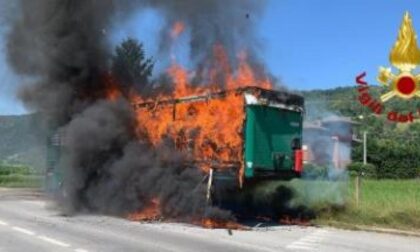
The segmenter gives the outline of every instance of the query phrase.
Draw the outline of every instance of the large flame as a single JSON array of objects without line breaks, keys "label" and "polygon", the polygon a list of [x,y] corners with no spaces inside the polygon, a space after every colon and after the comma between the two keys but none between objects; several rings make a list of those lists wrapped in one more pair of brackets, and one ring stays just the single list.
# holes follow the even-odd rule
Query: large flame
[{"label": "large flame", "polygon": [[402,71],[407,71],[408,72],[414,69],[418,65],[420,64],[420,50],[417,44],[417,36],[413,26],[411,18],[408,12],[407,12],[404,17],[399,33],[397,41],[394,46],[390,54],[390,61],[394,66]]},{"label": "large flame", "polygon": [[[269,78],[262,73],[256,72],[248,61],[248,57],[245,51],[238,54],[237,67],[232,66],[225,50],[222,45],[218,44],[213,47],[213,57],[208,62],[208,67],[203,71],[189,71],[177,63],[174,58],[171,65],[166,71],[174,86],[171,94],[162,93],[152,99],[138,95],[132,98],[132,103],[138,105],[136,111],[138,127],[137,129],[139,138],[145,138],[156,147],[168,138],[172,139],[178,150],[184,153],[200,169],[207,174],[211,168],[218,169],[234,169],[237,175],[239,184],[242,184],[244,168],[243,161],[243,128],[245,117],[244,109],[245,105],[243,94],[237,91],[238,87],[255,86],[271,90],[272,85]],[[154,218],[159,213],[159,200],[153,200],[150,206],[137,213],[130,215],[129,219],[140,220]],[[223,227],[239,228],[235,223],[204,219],[199,224],[203,226],[212,228]],[[173,27],[171,34],[174,39],[185,29],[182,23],[176,23]],[[110,97],[113,97],[113,92],[110,92]],[[213,95],[217,93],[217,98]]]},{"label": "large flame", "polygon": [[[193,74],[174,62],[167,71],[174,84],[174,89],[171,95],[164,95],[137,110],[139,131],[146,134],[150,142],[157,146],[166,137],[170,137],[175,143],[178,149],[186,153],[203,171],[208,172],[211,166],[220,169],[238,167],[238,180],[242,184],[243,166],[243,139],[242,135],[245,116],[244,111],[244,100],[242,95],[234,91],[235,87],[256,86],[266,88],[271,88],[271,83],[267,77],[258,78],[248,62],[246,53],[241,53],[238,58],[239,62],[237,69],[233,71],[222,45],[215,45],[213,54],[215,62],[205,78],[209,83],[191,85],[190,80]],[[223,97],[203,99],[206,95],[210,95],[215,92],[223,92]],[[219,80],[225,85],[220,85]]]}]

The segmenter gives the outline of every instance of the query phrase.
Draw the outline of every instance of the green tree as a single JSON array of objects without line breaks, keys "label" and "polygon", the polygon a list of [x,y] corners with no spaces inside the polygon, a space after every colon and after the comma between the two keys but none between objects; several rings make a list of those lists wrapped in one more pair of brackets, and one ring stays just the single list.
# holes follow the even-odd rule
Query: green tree
[{"label": "green tree", "polygon": [[135,39],[131,38],[128,38],[116,47],[114,57],[113,55],[112,70],[113,74],[114,74],[123,87],[128,88],[133,87],[138,90],[143,91],[149,84],[149,79],[153,71],[154,63],[151,58],[146,58],[145,52],[142,43]]}]

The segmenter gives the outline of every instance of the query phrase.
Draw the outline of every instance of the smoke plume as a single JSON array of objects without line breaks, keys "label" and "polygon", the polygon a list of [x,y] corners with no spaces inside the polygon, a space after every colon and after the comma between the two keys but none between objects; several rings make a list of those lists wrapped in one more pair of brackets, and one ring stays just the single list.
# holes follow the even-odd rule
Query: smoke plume
[{"label": "smoke plume", "polygon": [[266,1],[242,0],[224,1],[204,0],[200,1],[192,0],[175,1],[157,0],[148,0],[144,1],[152,8],[156,8],[162,12],[165,17],[165,23],[162,32],[160,42],[160,48],[163,52],[167,52],[171,47],[170,31],[175,22],[184,22],[190,31],[190,55],[193,62],[198,64],[203,63],[213,57],[213,52],[214,46],[218,44],[222,45],[233,65],[241,50],[246,50],[249,57],[255,59],[251,62],[257,63],[257,54],[260,44],[255,32],[256,26],[256,21],[260,19],[264,9]]},{"label": "smoke plume", "polygon": [[[19,91],[19,97],[29,109],[44,115],[50,129],[59,129],[65,131],[64,146],[60,167],[65,167],[62,187],[64,201],[60,203],[71,211],[89,210],[112,214],[123,214],[142,209],[154,198],[159,198],[164,216],[177,217],[212,215],[205,207],[205,186],[202,182],[204,175],[194,167],[185,166],[185,157],[174,150],[173,144],[169,140],[156,148],[151,148],[149,143],[137,139],[134,132],[135,120],[130,103],[123,97],[116,101],[106,100],[107,84],[104,80],[109,72],[113,49],[109,44],[107,29],[121,16],[128,17],[136,11],[146,8],[156,8],[165,20],[160,43],[161,53],[168,52],[167,31],[176,19],[186,23],[191,32],[191,61],[204,66],[215,44],[223,45],[232,60],[236,59],[238,51],[246,48],[255,65],[259,65],[256,52],[257,39],[254,34],[254,22],[262,13],[264,1],[245,0],[241,1],[198,1],[194,0],[164,1],[141,0],[131,1],[95,0],[19,0],[14,6],[17,10],[14,16],[7,19],[11,28],[7,38],[7,51],[8,61],[16,73],[29,77],[30,81]],[[214,210],[219,215],[229,215],[223,211]]]}]

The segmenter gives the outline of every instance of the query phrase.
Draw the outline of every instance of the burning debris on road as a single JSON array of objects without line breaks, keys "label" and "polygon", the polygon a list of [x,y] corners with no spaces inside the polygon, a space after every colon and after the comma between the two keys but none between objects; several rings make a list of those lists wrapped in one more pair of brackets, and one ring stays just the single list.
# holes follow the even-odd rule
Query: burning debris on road
[{"label": "burning debris on road", "polygon": [[[273,80],[258,57],[253,22],[263,11],[265,1],[244,0],[240,1],[187,0],[173,1],[138,0],[134,1],[90,0],[21,0],[16,3],[20,12],[10,20],[11,28],[8,38],[8,58],[16,73],[32,77],[20,93],[20,97],[30,109],[44,114],[49,127],[64,132],[59,162],[62,194],[58,203],[66,212],[91,211],[126,216],[134,220],[165,218],[199,222],[209,227],[228,225],[234,218],[230,212],[208,204],[208,174],[215,162],[237,164],[238,172],[235,176],[242,186],[245,177],[255,177],[259,174],[278,176],[280,171],[301,172],[300,161],[303,98],[282,92],[277,93],[277,102],[273,105],[269,99],[235,91],[248,86],[254,86],[263,93],[274,88]],[[157,9],[164,22],[160,39],[160,54],[172,60],[166,71],[157,76],[166,76],[167,83],[159,83],[159,77],[151,82],[153,87],[146,92],[136,87],[135,83],[122,83],[110,66],[113,51],[105,31],[121,22],[122,16],[127,17],[147,8]],[[251,113],[257,118],[266,115],[275,118],[272,126],[256,124],[254,131],[261,132],[260,138],[267,138],[268,158],[255,165],[262,149],[244,154],[244,138],[246,113]],[[171,45],[182,33],[189,33],[190,60],[194,65],[194,72],[183,67],[172,58]],[[223,97],[195,102],[177,103],[186,97],[209,95],[226,91]],[[256,105],[249,111],[243,112],[246,105]],[[162,106],[167,100],[173,106]],[[242,93],[253,101],[247,102]],[[279,122],[286,125],[278,130]],[[246,163],[243,155],[250,159]],[[246,127],[255,127],[248,123]]]}]

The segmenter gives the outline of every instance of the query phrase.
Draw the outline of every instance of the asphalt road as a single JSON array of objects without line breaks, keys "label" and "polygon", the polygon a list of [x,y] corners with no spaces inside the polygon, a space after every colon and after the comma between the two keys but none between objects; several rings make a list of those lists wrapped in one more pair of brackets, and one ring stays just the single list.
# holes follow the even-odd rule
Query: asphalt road
[{"label": "asphalt road", "polygon": [[420,238],[366,232],[356,231],[349,231],[327,228],[288,226],[281,226],[257,228],[251,231],[244,231],[210,230],[186,224],[170,223],[139,223],[117,218],[87,215],[72,217],[60,216],[43,197],[35,195],[32,192],[0,189],[0,252],[7,251],[29,251],[36,252],[55,251],[89,252],[100,251],[264,251],[391,251],[420,251]]}]

